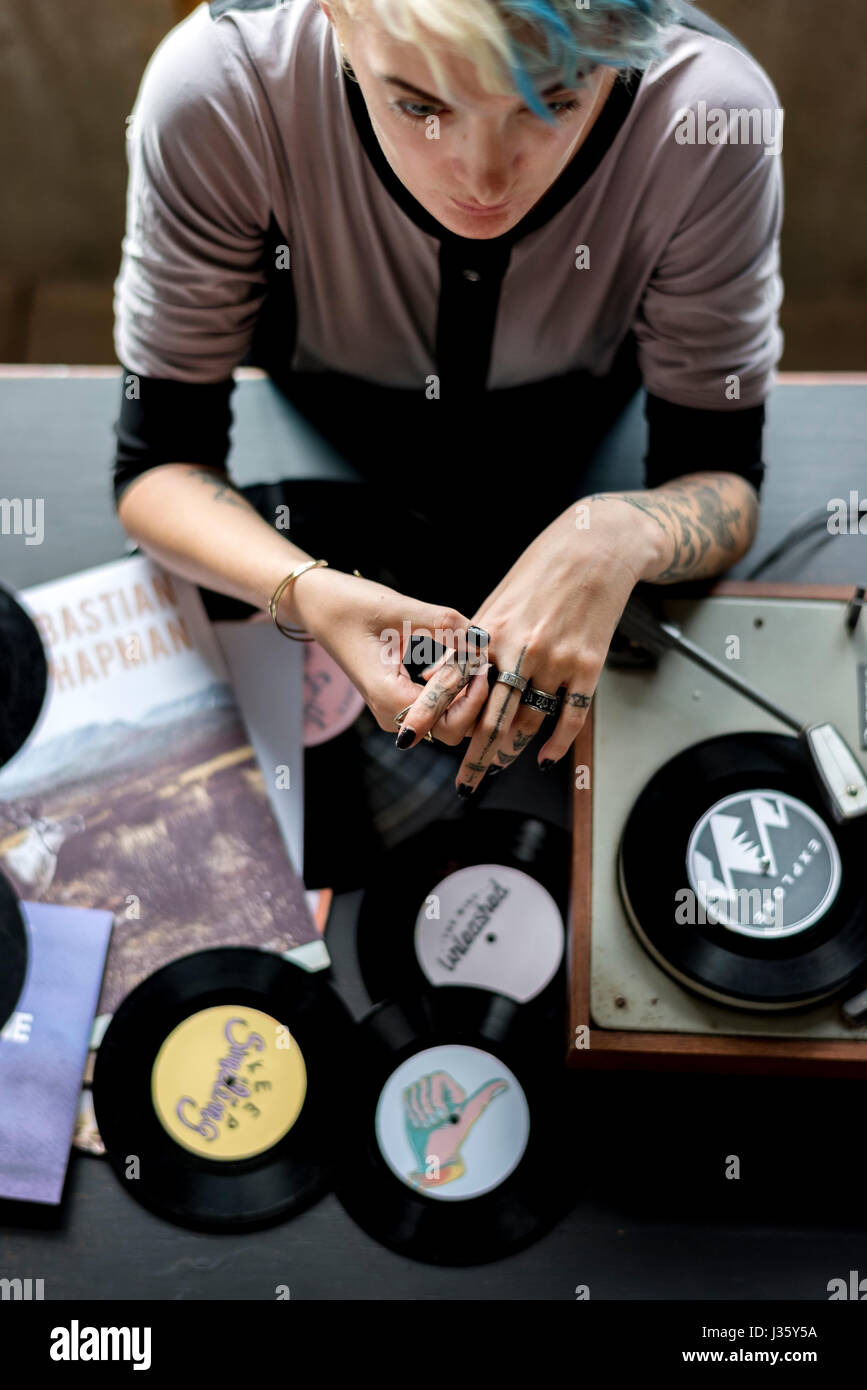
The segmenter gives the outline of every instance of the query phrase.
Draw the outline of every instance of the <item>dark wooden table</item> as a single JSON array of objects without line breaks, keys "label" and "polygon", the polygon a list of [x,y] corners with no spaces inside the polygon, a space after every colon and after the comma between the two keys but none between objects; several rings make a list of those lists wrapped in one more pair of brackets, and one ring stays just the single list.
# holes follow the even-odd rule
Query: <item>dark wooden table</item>
[{"label": "dark wooden table", "polygon": [[[354,1225],[331,1194],[298,1218],[267,1231],[238,1237],[192,1234],[152,1216],[127,1196],[104,1161],[74,1153],[63,1204],[55,1222],[0,1225],[0,1277],[44,1279],[45,1299],[274,1299],[277,1285],[288,1285],[295,1299],[425,1299],[572,1300],[577,1285],[589,1285],[591,1299],[826,1300],[828,1281],[856,1268],[867,1274],[860,1084],[846,1082],[616,1073],[572,1075],[573,1102],[557,1160],[574,1175],[575,1207],[553,1232],[530,1249],[496,1263],[469,1269],[436,1269],[382,1249]],[[21,588],[123,556],[127,540],[113,513],[109,479],[119,384],[118,369],[0,368],[0,495],[45,498],[46,540],[29,547],[21,536],[0,536],[0,580]],[[751,557],[732,574],[743,574],[801,514],[857,489],[867,493],[867,377],[783,377],[769,405],[768,470],[759,536]],[[347,477],[342,464],[300,437],[285,403],[259,372],[240,371],[231,470],[239,483],[269,481],[300,471]],[[867,535],[838,538],[768,576],[817,582],[867,583]],[[643,438],[640,403],[637,399],[603,447],[582,487],[640,485]],[[337,896],[328,930],[336,986],[356,1016],[369,1006],[355,960],[354,931],[360,892]],[[543,791],[528,760],[521,761],[490,790],[487,805],[537,810],[568,823],[568,786]],[[726,1155],[741,1157],[741,1180],[725,1181]]]}]

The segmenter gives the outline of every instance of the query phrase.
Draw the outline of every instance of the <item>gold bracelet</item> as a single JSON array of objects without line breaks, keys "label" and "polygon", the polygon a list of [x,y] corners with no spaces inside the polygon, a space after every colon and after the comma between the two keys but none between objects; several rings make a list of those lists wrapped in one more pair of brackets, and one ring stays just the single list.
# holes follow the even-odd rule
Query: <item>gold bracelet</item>
[{"label": "gold bracelet", "polygon": [[269,605],[269,611],[272,618],[279,631],[289,639],[305,642],[311,642],[315,640],[311,635],[304,635],[304,629],[291,630],[280,622],[277,617],[277,610],[281,597],[291,583],[306,571],[315,567],[328,567],[328,560],[320,559],[306,562],[294,570],[279,583],[272,596]]},{"label": "gold bracelet", "polygon": [[[305,642],[311,642],[315,640],[311,635],[304,635],[304,629],[296,629],[294,632],[279,622],[276,615],[279,602],[283,594],[290,584],[307,570],[316,567],[328,567],[328,560],[321,559],[307,562],[300,566],[283,579],[274,592],[269,603],[269,612],[279,631],[289,639]],[[353,575],[363,578],[359,571],[355,568]]]}]

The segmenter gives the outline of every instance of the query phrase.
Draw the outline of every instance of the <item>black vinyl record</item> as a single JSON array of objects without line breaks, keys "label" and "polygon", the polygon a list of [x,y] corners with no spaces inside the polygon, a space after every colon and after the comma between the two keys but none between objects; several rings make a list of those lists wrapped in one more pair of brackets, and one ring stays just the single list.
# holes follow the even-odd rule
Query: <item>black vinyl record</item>
[{"label": "black vinyl record", "polygon": [[0,1031],[5,1026],[19,999],[26,977],[28,957],[27,932],[15,892],[5,875],[0,872]]},{"label": "black vinyl record", "polygon": [[47,663],[44,648],[35,624],[9,591],[0,584],[0,767],[6,764],[21,748],[35,727],[44,703],[47,686]]},{"label": "black vinyl record", "polygon": [[172,1221],[198,1229],[224,1232],[251,1229],[285,1218],[318,1199],[329,1185],[341,1106],[335,1101],[346,1089],[344,1070],[353,1020],[329,985],[270,952],[244,947],[224,947],[188,955],[155,972],[124,1000],[110,1023],[97,1054],[93,1084],[96,1120],[110,1159],[126,1189],[143,1204]]},{"label": "black vinyl record", "polygon": [[572,1204],[577,1186],[570,1139],[570,1116],[562,1054],[540,1049],[529,1012],[516,1002],[483,990],[445,988],[404,1001],[379,1003],[357,1026],[351,1120],[354,1143],[342,1159],[336,1182],[337,1196],[353,1219],[378,1242],[414,1259],[443,1266],[488,1263],[528,1245],[550,1229]]},{"label": "black vinyl record", "polygon": [[357,938],[360,968],[371,999],[400,998],[407,992],[456,985],[493,990],[523,1003],[559,1004],[568,904],[571,856],[570,837],[565,830],[538,817],[505,810],[478,810],[470,817],[434,823],[381,856],[374,867],[360,909]]},{"label": "black vinyl record", "polygon": [[765,1011],[801,1008],[835,996],[867,973],[867,824],[863,820],[836,826],[825,808],[806,752],[796,738],[762,732],[718,736],[684,750],[663,766],[642,791],[627,820],[620,847],[620,886],[625,907],[640,940],[663,968],[686,987],[730,1006]]}]

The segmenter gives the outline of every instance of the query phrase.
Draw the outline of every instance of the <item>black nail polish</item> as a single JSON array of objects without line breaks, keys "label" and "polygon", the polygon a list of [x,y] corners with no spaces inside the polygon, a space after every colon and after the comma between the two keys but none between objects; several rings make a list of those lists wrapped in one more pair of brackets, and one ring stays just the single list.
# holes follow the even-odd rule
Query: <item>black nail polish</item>
[{"label": "black nail polish", "polygon": [[540,772],[544,772],[554,765],[555,760],[549,759],[545,759],[539,766]]},{"label": "black nail polish", "polygon": [[469,784],[463,783],[458,786],[457,790],[458,796],[464,799],[468,799],[473,793],[473,787]]},{"label": "black nail polish", "polygon": [[396,739],[396,746],[400,749],[405,749],[411,745],[415,737],[415,731],[410,728],[405,728],[401,730]]}]

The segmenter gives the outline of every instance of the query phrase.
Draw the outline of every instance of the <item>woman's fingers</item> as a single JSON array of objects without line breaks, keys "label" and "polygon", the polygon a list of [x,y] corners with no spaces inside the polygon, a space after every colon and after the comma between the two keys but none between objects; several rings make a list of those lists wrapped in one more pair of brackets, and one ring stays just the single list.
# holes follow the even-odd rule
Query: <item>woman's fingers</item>
[{"label": "woman's fingers", "polygon": [[451,746],[455,746],[462,742],[472,731],[486,702],[489,692],[488,674],[491,668],[489,662],[476,674],[458,695],[433,727],[432,732],[434,738]]},{"label": "woman's fingers", "polygon": [[[527,663],[528,687],[560,697],[561,703],[556,721],[523,701],[523,693],[505,683],[496,683],[481,714],[456,780],[456,787],[461,795],[469,797],[489,772],[510,767],[532,742],[537,766],[544,770],[568,752],[585,721],[603,662],[590,655],[583,655],[579,661],[573,661],[574,673],[570,678],[562,674],[567,661],[558,662],[560,674],[553,665],[532,671],[533,662]],[[545,725],[544,735],[541,740],[536,737]],[[514,670],[514,665],[504,668]]]},{"label": "woman's fingers", "polygon": [[537,762],[541,768],[559,760],[568,752],[585,723],[601,670],[601,662],[597,670],[587,667],[571,679],[563,695],[559,716],[548,737],[537,753]]},{"label": "woman's fingers", "polygon": [[521,691],[504,683],[497,683],[493,687],[478,721],[467,751],[456,778],[456,787],[461,795],[470,796],[478,787],[486,774],[493,768],[501,770],[511,765],[531,740],[544,720],[544,715],[521,704]]},{"label": "woman's fingers", "polygon": [[452,703],[481,669],[479,659],[464,644],[445,653],[403,719],[401,733],[398,739],[398,747],[405,749],[411,748],[429,732],[433,731]]},{"label": "woman's fingers", "polygon": [[[370,640],[365,657],[365,683],[362,692],[381,729],[390,732],[397,732],[393,717],[402,709],[415,705],[428,688],[415,682],[404,664],[408,649],[412,643],[412,656],[433,661],[435,647],[446,647],[445,658],[457,651],[466,654],[465,635],[471,621],[455,610],[422,603],[386,590],[379,606],[368,613],[368,636]],[[409,727],[405,718],[403,728]],[[420,735],[427,731],[427,724]]]}]

